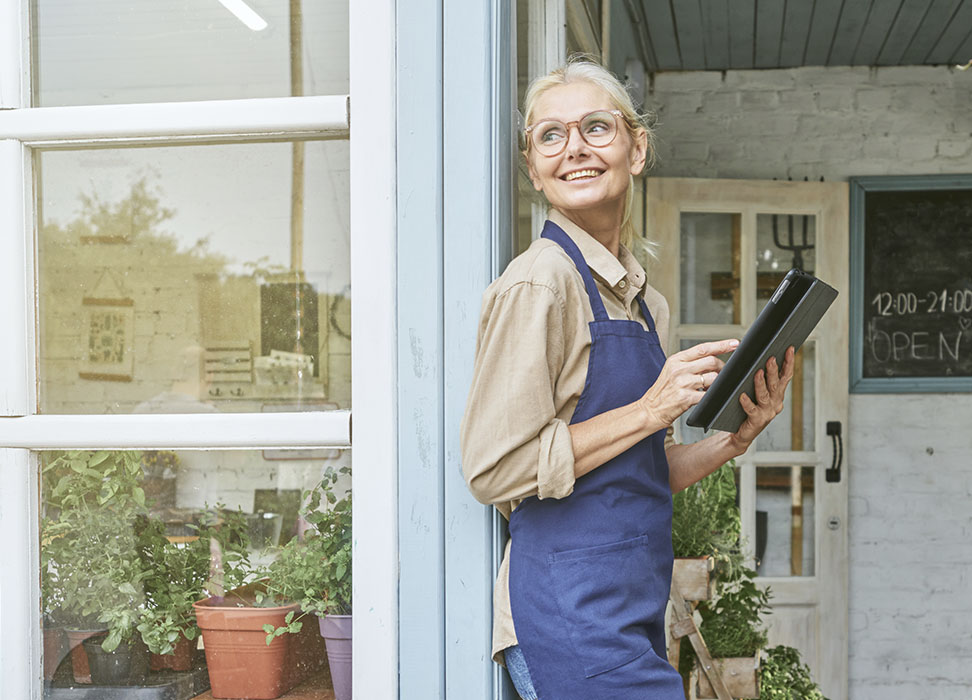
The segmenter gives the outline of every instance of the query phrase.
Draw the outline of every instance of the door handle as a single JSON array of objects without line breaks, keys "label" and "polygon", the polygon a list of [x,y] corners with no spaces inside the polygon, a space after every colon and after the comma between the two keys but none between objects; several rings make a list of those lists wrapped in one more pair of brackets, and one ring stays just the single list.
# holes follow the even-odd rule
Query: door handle
[{"label": "door handle", "polygon": [[833,445],[833,459],[831,467],[825,470],[826,483],[837,483],[841,481],[841,474],[842,454],[843,450],[842,443],[842,427],[840,421],[832,421],[826,423],[826,431],[827,435],[832,437]]}]

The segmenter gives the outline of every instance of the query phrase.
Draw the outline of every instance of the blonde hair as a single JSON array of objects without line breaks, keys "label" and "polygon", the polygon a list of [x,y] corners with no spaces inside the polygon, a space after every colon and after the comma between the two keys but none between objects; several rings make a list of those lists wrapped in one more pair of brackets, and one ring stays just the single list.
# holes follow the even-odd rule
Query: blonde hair
[{"label": "blonde hair", "polygon": [[[639,112],[625,86],[612,72],[585,56],[578,55],[570,57],[565,65],[533,80],[527,90],[524,100],[524,124],[531,124],[536,103],[540,96],[550,89],[559,86],[582,82],[593,84],[607,93],[614,107],[622,112],[624,122],[630,136],[635,140],[643,133],[646,139],[646,170],[653,166],[656,158],[655,135],[653,128],[654,116],[651,112]],[[636,235],[634,224],[631,220],[634,192],[634,177],[629,175],[629,186],[627,191],[621,228],[621,242],[629,248]],[[525,138],[522,144],[523,155],[528,158],[530,143]]]}]

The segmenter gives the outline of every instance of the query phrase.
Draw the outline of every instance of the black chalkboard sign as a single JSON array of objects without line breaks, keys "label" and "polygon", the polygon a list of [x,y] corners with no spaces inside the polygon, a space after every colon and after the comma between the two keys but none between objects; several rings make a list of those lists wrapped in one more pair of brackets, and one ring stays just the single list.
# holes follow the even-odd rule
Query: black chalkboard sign
[{"label": "black chalkboard sign", "polygon": [[851,179],[852,313],[851,391],[863,392],[946,391],[972,391],[972,176],[932,176],[924,177],[872,177]]}]

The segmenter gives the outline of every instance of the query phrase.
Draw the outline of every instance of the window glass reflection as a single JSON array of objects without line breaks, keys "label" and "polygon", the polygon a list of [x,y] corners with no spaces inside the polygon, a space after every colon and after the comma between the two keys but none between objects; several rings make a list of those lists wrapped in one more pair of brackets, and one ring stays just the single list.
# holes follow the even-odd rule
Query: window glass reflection
[{"label": "window glass reflection", "polygon": [[[323,459],[254,451],[80,451],[43,453],[40,458],[42,491],[40,537],[46,697],[60,698],[70,691],[89,697],[122,697],[107,686],[153,687],[160,697],[194,697],[211,685],[215,697],[270,697],[300,683],[338,687],[345,677],[341,654],[324,652],[328,624],[340,627],[351,613],[351,543],[350,452],[338,451]],[[254,657],[255,650],[270,652],[277,660],[265,662]],[[224,629],[230,627],[236,636],[228,638]]]},{"label": "window glass reflection", "polygon": [[348,142],[320,142],[42,152],[38,157],[40,331],[39,344],[39,405],[43,413],[175,413],[229,411],[317,410],[350,406],[350,303]]},{"label": "window glass reflection", "polygon": [[287,2],[264,0],[156,0],[147,3],[130,0],[33,0],[32,9],[35,24],[33,54],[34,106],[135,103],[348,93],[348,0],[291,0]]},{"label": "window glass reflection", "polygon": [[756,544],[757,572],[759,576],[813,576],[815,569],[814,563],[815,525],[814,468],[809,466],[776,466],[772,467],[757,467],[756,500]]}]

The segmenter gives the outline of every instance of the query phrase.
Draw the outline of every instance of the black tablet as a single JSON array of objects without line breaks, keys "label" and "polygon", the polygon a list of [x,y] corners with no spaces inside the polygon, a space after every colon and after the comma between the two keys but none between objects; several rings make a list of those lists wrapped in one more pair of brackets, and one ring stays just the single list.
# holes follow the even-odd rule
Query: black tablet
[{"label": "black tablet", "polygon": [[736,432],[747,417],[738,400],[744,392],[754,401],[755,375],[760,368],[764,368],[770,357],[775,357],[781,368],[786,350],[792,345],[798,350],[837,296],[837,291],[814,276],[793,268],[786,275],[702,399],[691,412],[686,421],[689,426]]}]

